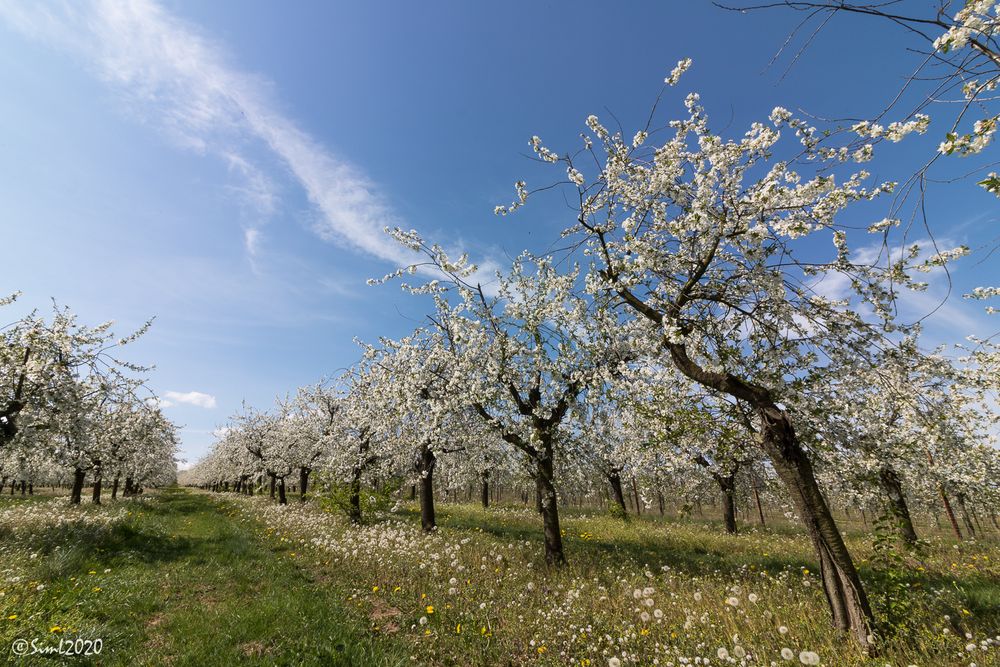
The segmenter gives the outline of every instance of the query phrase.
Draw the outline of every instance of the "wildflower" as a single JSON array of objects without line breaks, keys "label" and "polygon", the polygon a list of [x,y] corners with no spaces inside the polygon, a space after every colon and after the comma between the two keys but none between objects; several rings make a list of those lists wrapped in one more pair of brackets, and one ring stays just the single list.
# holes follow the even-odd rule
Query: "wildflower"
[{"label": "wildflower", "polygon": [[717,655],[720,660],[728,660],[729,656],[729,651],[724,647],[720,647],[717,651]]},{"label": "wildflower", "polygon": [[55,625],[50,628],[50,633],[59,633],[63,632],[63,628],[59,625]]},{"label": "wildflower", "polygon": [[738,598],[734,597],[730,597],[725,600],[726,604],[735,607],[739,606],[740,602]]},{"label": "wildflower", "polygon": [[794,658],[794,652],[789,648],[786,647],[781,649],[781,654],[782,658],[789,661]]},{"label": "wildflower", "polygon": [[421,616],[418,622],[421,625],[426,625],[428,621],[427,617],[425,616]]},{"label": "wildflower", "polygon": [[783,625],[778,628],[779,633],[783,635],[788,633],[789,629],[785,626]]},{"label": "wildflower", "polygon": [[621,660],[617,657],[611,657],[608,661],[608,667],[621,667]]},{"label": "wildflower", "polygon": [[818,665],[820,662],[820,658],[817,653],[810,651],[801,651],[799,654],[799,658],[800,662],[804,665]]},{"label": "wildflower", "polygon": [[754,593],[750,593],[748,596],[748,601],[752,603],[756,603],[758,601],[759,597]]},{"label": "wildflower", "polygon": [[429,616],[430,615],[434,613],[434,609],[433,605],[428,605],[426,608],[426,612]]}]

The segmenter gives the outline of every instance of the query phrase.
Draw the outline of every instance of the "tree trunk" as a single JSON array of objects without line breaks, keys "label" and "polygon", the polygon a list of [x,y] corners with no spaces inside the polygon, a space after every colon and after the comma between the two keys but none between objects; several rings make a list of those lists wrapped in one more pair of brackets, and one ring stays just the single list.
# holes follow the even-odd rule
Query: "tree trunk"
[{"label": "tree trunk", "polygon": [[77,467],[74,472],[74,479],[71,494],[71,498],[70,502],[73,504],[80,504],[81,500],[82,491],[85,479],[85,472]]},{"label": "tree trunk", "polygon": [[434,501],[433,476],[436,460],[434,453],[426,443],[420,449],[417,460],[417,470],[419,474],[419,481],[421,521],[422,531],[430,532],[436,529],[436,518]]},{"label": "tree trunk", "polygon": [[939,485],[939,493],[955,535],[957,540],[962,541],[963,537],[956,517],[945,489],[943,485]]},{"label": "tree trunk", "polygon": [[611,491],[612,499],[619,509],[623,518],[628,518],[628,514],[619,470],[615,469],[607,476]]},{"label": "tree trunk", "polygon": [[308,480],[311,469],[307,467],[300,468],[299,483],[299,496],[300,502],[305,502],[307,490]]},{"label": "tree trunk", "polygon": [[279,503],[281,505],[287,505],[285,478],[286,477],[282,476],[278,479],[278,484],[277,484]]},{"label": "tree trunk", "polygon": [[489,507],[490,499],[490,493],[489,480],[490,474],[488,470],[481,473],[481,503],[483,508],[485,509]]},{"label": "tree trunk", "polygon": [[269,473],[269,485],[270,497],[272,500],[275,498],[276,490],[276,484],[277,482],[275,473]]},{"label": "tree trunk", "polygon": [[798,440],[787,414],[771,402],[756,406],[762,425],[761,441],[778,475],[785,484],[806,526],[820,563],[820,575],[829,605],[834,626],[851,634],[860,645],[870,648],[873,617],[866,593],[849,551],[835,522],[815,477],[812,465]]},{"label": "tree trunk", "polygon": [[893,468],[885,467],[879,473],[880,482],[888,500],[889,509],[903,542],[909,545],[915,544],[918,539],[906,501],[899,476]]},{"label": "tree trunk", "polygon": [[354,466],[352,473],[352,477],[350,485],[350,493],[348,507],[348,517],[353,524],[360,524],[362,519],[361,510],[360,499],[362,468],[359,466]]},{"label": "tree trunk", "polygon": [[116,474],[113,480],[112,491],[112,500],[115,500],[117,498],[118,490],[119,486],[120,476]]},{"label": "tree trunk", "polygon": [[968,512],[965,501],[965,497],[963,493],[958,493],[955,497],[965,525],[968,536],[969,534],[974,540],[976,537],[976,531]]},{"label": "tree trunk", "polygon": [[544,535],[546,564],[551,565],[561,566],[566,564],[559,521],[556,490],[554,484],[554,469],[552,455],[551,443],[546,442],[536,462],[536,482],[540,501]]},{"label": "tree trunk", "polygon": [[543,500],[543,484],[540,478],[536,474],[535,481],[535,498],[536,510],[540,515],[544,515]]},{"label": "tree trunk", "polygon": [[737,535],[735,492],[735,479],[732,475],[724,477],[720,475],[716,475],[716,480],[720,487],[722,495],[723,517],[724,528],[727,534]]},{"label": "tree trunk", "polygon": [[25,480],[21,480],[20,485],[20,495],[25,496],[26,494],[27,485],[27,481]]},{"label": "tree trunk", "polygon": [[756,476],[751,473],[751,485],[759,520],[761,526],[765,526],[765,519],[760,498]]},{"label": "tree trunk", "polygon": [[636,481],[634,474],[631,478],[631,482],[635,505],[637,517],[641,516],[641,503]]},{"label": "tree trunk", "polygon": [[95,471],[94,478],[92,496],[92,502],[95,504],[101,504],[102,478],[99,466]]}]

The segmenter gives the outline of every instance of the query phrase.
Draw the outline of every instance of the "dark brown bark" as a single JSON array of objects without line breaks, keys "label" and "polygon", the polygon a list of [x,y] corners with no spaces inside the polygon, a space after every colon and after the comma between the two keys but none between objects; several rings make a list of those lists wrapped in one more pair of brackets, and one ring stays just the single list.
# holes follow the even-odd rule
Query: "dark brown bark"
[{"label": "dark brown bark", "polygon": [[299,473],[299,496],[300,502],[305,502],[307,492],[308,480],[311,470],[309,467],[301,467]]},{"label": "dark brown bark", "polygon": [[287,505],[286,487],[285,482],[285,477],[281,476],[278,480],[278,484],[277,484],[279,504],[282,505]]},{"label": "dark brown bark", "polygon": [[359,466],[354,466],[352,473],[352,477],[349,489],[348,516],[350,521],[355,524],[360,524],[362,519],[360,499],[362,468]]},{"label": "dark brown bark", "polygon": [[907,504],[900,479],[895,470],[889,467],[884,467],[879,474],[880,483],[888,499],[888,508],[897,527],[901,540],[908,545],[916,544],[918,537]]},{"label": "dark brown bark", "polygon": [[732,476],[721,476],[716,476],[716,480],[720,487],[722,497],[723,519],[724,528],[726,533],[734,535],[738,533],[736,518],[735,487],[735,478]]},{"label": "dark brown bark", "polygon": [[551,447],[551,443],[545,443],[541,457],[536,462],[536,478],[541,504],[541,509],[545,546],[546,564],[559,566],[567,564],[563,549],[558,512],[557,495],[554,483],[554,472]]},{"label": "dark brown bark", "polygon": [[641,503],[640,496],[638,492],[637,484],[634,475],[631,478],[631,483],[633,494],[636,512],[637,517],[641,516]]},{"label": "dark brown bark", "polygon": [[70,502],[73,504],[80,504],[81,501],[82,491],[85,479],[85,472],[79,468],[76,468],[74,472],[74,479],[71,494]]},{"label": "dark brown bark", "polygon": [[835,627],[849,633],[863,647],[871,647],[871,630],[874,620],[868,598],[850,553],[835,522],[817,481],[810,461],[799,441],[789,417],[774,401],[767,389],[753,385],[731,374],[707,371],[690,359],[684,345],[666,342],[666,346],[675,364],[681,372],[699,383],[745,401],[754,408],[761,422],[761,444],[791,496],[807,529],[819,560],[821,577]]},{"label": "dark brown bark", "polygon": [[101,504],[102,475],[99,463],[95,468],[94,477],[92,496],[92,502],[95,504]]},{"label": "dark brown bark", "polygon": [[27,485],[27,481],[25,480],[21,480],[20,485],[20,495],[24,496],[26,495]]},{"label": "dark brown bark", "polygon": [[416,464],[416,468],[419,475],[419,488],[421,519],[421,526],[423,531],[430,532],[436,529],[436,517],[434,501],[433,476],[436,460],[434,453],[428,445],[424,444],[419,451]]},{"label": "dark brown bark", "polygon": [[489,482],[490,474],[488,470],[481,473],[481,504],[484,509],[488,508],[490,503],[490,489]]},{"label": "dark brown bark", "polygon": [[611,497],[613,501],[618,507],[623,518],[628,518],[628,514],[619,470],[613,469],[607,476],[611,492]]},{"label": "dark brown bark", "polygon": [[862,646],[869,647],[873,617],[866,593],[849,552],[816,480],[811,462],[799,443],[789,419],[783,411],[772,405],[759,409],[763,430],[762,444],[770,457],[778,475],[788,488],[806,526],[820,561],[820,574],[835,627],[850,633]]},{"label": "dark brown bark", "polygon": [[962,541],[963,537],[955,514],[945,489],[943,485],[939,485],[939,493],[947,515],[957,540]]},{"label": "dark brown bark", "polygon": [[120,479],[120,475],[115,475],[113,480],[112,491],[112,500],[115,500],[117,497]]},{"label": "dark brown bark", "polygon": [[277,482],[276,475],[277,474],[269,472],[268,474],[269,478],[269,488],[270,498],[273,500],[276,494],[276,486]]}]

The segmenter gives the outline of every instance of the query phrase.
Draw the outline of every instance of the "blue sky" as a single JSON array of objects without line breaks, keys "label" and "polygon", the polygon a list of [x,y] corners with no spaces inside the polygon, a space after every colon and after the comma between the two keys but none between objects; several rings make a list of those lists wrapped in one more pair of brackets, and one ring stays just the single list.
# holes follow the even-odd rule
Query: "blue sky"
[{"label": "blue sky", "polygon": [[[684,56],[696,63],[664,109],[679,115],[684,94],[697,89],[718,126],[740,133],[777,104],[827,117],[874,115],[914,65],[902,36],[863,20],[834,22],[784,77],[789,58],[767,65],[798,17],[787,13],[741,14],[722,11],[705,2],[306,3],[138,1],[132,2],[0,3],[0,227],[4,238],[0,292],[23,291],[22,308],[45,305],[52,296],[91,323],[113,318],[122,332],[155,315],[157,324],[127,356],[157,365],[150,384],[159,393],[173,392],[168,415],[183,426],[183,456],[191,460],[206,452],[214,430],[245,401],[258,405],[352,363],[358,353],[352,339],[404,335],[420,320],[425,305],[392,286],[368,287],[364,281],[392,270],[408,256],[380,233],[385,224],[412,228],[450,248],[466,250],[486,268],[503,265],[524,248],[545,251],[565,224],[566,208],[554,197],[503,220],[493,216],[493,205],[510,202],[514,180],[543,183],[553,177],[526,158],[533,133],[557,151],[577,147],[586,115],[615,116],[629,134],[642,123],[666,73]],[[966,182],[936,189],[929,210],[937,237],[978,247],[997,236],[997,201]],[[952,300],[928,325],[933,340],[958,340],[970,333],[992,334],[1000,325],[977,304]],[[918,163],[939,140],[935,124],[927,137],[892,148],[878,167],[893,177]],[[956,292],[1000,281],[1000,271],[976,255],[955,268]]]}]

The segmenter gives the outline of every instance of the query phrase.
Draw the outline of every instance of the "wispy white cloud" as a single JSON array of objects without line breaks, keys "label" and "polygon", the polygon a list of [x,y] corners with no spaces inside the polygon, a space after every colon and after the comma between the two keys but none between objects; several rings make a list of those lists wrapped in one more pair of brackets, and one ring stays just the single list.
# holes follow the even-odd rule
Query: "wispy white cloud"
[{"label": "wispy white cloud", "polygon": [[[272,215],[279,205],[276,182],[248,158],[252,147],[266,146],[285,166],[320,213],[313,230],[322,238],[401,266],[413,262],[416,256],[382,233],[384,227],[402,224],[377,186],[356,166],[332,153],[283,114],[273,100],[269,83],[232,65],[223,47],[152,0],[92,0],[88,2],[0,2],[0,16],[22,33],[78,56],[105,82],[118,92],[128,112],[163,131],[180,146],[222,159],[242,182],[235,189],[262,219]],[[246,232],[243,242],[251,256],[257,248],[257,235]],[[489,279],[496,265],[487,261],[481,276]]]},{"label": "wispy white cloud", "polygon": [[214,396],[202,392],[194,391],[184,392],[166,391],[162,398],[156,399],[157,406],[165,408],[170,407],[180,404],[189,405],[206,409],[212,409],[216,407],[217,402]]}]

